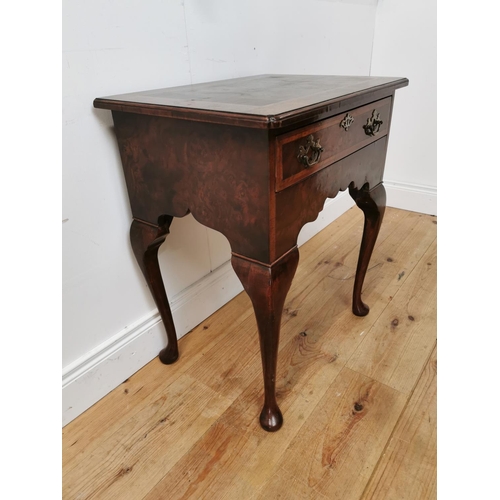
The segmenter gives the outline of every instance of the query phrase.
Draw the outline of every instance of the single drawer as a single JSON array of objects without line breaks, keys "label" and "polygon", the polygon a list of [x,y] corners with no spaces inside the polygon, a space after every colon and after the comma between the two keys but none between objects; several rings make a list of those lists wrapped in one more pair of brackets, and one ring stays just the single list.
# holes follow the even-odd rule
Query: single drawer
[{"label": "single drawer", "polygon": [[386,98],[335,116],[312,125],[307,126],[276,137],[276,191],[280,191],[294,184],[350,154],[387,135],[389,128],[391,97]]}]

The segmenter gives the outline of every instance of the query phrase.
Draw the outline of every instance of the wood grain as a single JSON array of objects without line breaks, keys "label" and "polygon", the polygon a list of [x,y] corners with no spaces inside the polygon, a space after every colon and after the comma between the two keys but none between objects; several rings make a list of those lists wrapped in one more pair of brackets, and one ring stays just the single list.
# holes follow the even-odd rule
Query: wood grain
[{"label": "wood grain", "polygon": [[406,402],[406,397],[397,391],[344,367],[309,417],[307,426],[303,426],[299,435],[293,440],[279,466],[300,481],[329,498],[342,500],[359,499],[382,452],[394,426]]},{"label": "wood grain", "polygon": [[[300,248],[301,260],[284,308],[276,385],[277,398],[286,423],[275,435],[264,432],[258,422],[263,396],[257,327],[249,298],[242,293],[179,341],[180,347],[192,353],[167,368],[156,359],[66,427],[63,438],[63,487],[65,499],[198,499],[330,498],[403,499],[402,492],[411,490],[412,498],[432,498],[435,478],[435,430],[431,405],[434,380],[426,340],[435,338],[435,318],[432,309],[427,321],[423,295],[432,295],[434,270],[423,270],[435,252],[435,218],[388,208],[366,277],[363,298],[371,306],[370,313],[363,318],[351,315],[350,301],[363,222],[362,212],[354,207]],[[402,361],[391,364],[390,376],[376,369],[372,374],[355,370],[349,363],[364,359],[359,369],[377,363],[381,353],[375,345],[371,354],[364,343],[388,317],[412,313],[419,328],[401,336],[408,340],[404,349],[386,344]]]},{"label": "wood grain", "polygon": [[[131,487],[140,492],[147,492],[151,485],[157,483],[162,477],[203,435],[231,402],[190,377],[183,374],[150,404],[124,423],[118,430],[75,467],[68,470],[63,477],[63,498],[94,499],[122,498],[129,493]],[[186,414],[191,415],[189,419],[184,418]]]},{"label": "wood grain", "polygon": [[395,294],[391,303],[370,329],[361,345],[346,364],[352,369],[365,374],[402,392],[409,393],[414,386],[420,374],[422,367],[433,348],[436,340],[436,275],[436,242],[435,240],[408,278],[404,288],[400,288]]},{"label": "wood grain", "polygon": [[255,76],[161,89],[150,90],[99,98],[94,101],[94,107],[125,112],[148,114],[158,116],[260,128],[271,128],[280,127],[295,122],[294,118],[305,113],[321,116],[331,112],[352,101],[351,106],[358,105],[358,100],[367,98],[373,101],[388,95],[396,89],[408,85],[408,80],[404,78],[321,75],[258,75]]},{"label": "wood grain", "polygon": [[281,499],[284,500],[302,500],[306,499],[311,500],[326,500],[329,498],[311,488],[288,472],[280,468],[278,468],[257,498],[257,500]]},{"label": "wood grain", "polygon": [[181,362],[168,367],[168,371],[159,360],[155,359],[90,408],[80,417],[74,420],[63,429],[63,467],[66,469],[77,466],[84,456],[89,454],[111,435],[122,427],[130,417],[155,400],[158,391],[162,393],[192,366],[196,366],[201,359],[224,337],[229,336],[239,328],[240,324],[253,314],[248,297],[240,294],[192,331],[181,339],[180,345],[189,350],[192,354]]},{"label": "wood grain", "polygon": [[396,427],[387,449],[383,455],[364,495],[362,500],[431,500],[436,498],[437,494],[436,460],[437,452],[436,445],[437,423],[437,392],[436,388],[437,366],[437,349],[434,348],[409,402]]},{"label": "wood grain", "polygon": [[[294,325],[300,314],[292,315],[298,309],[293,309],[289,319],[282,328],[282,347],[280,351],[277,384],[279,401],[287,423],[280,431],[281,438],[276,440],[265,439],[256,424],[262,398],[260,375],[256,369],[253,382],[233,403],[220,418],[217,427],[211,429],[194,448],[190,457],[184,457],[149,495],[147,499],[160,498],[167,487],[174,498],[188,498],[190,494],[197,498],[209,498],[216,493],[221,498],[251,498],[252,492],[259,489],[278,464],[294,436],[301,435],[304,423],[312,420],[311,413],[342,368],[345,362],[363,339],[358,330],[351,328],[338,328],[337,318],[357,320],[341,302],[332,303],[332,299],[339,296],[349,300],[352,283],[348,280],[331,280],[328,276],[306,291],[307,302],[304,307],[313,306],[304,312],[306,324],[302,331]],[[415,238],[421,241],[422,249],[415,255],[415,241],[410,237],[407,245],[400,245],[400,253],[393,253],[398,259],[405,260],[407,254],[416,261],[420,259],[431,240],[425,238],[425,229],[418,214],[409,214],[384,235],[384,244],[391,236],[399,238],[399,231],[406,234],[415,228]],[[221,434],[234,435],[230,442],[237,440],[235,447],[214,448]],[[349,251],[351,266],[347,269],[352,281],[356,265],[357,245],[353,244]],[[379,283],[389,285],[398,277],[391,271],[373,278]],[[183,470],[193,471],[190,484],[175,482]],[[218,455],[218,463],[225,471],[224,476],[220,477],[217,469],[213,469],[213,456]],[[235,371],[242,364],[239,352],[238,358],[234,364]],[[370,474],[357,488],[362,491]],[[395,251],[393,241],[387,247]],[[389,269],[392,263],[384,262]],[[210,453],[203,455],[208,447]],[[398,416],[398,412],[394,417],[394,424]],[[227,477],[234,479],[227,483]],[[391,301],[387,296],[386,305]],[[191,460],[196,457],[194,466]],[[406,225],[409,229],[401,230]]]}]

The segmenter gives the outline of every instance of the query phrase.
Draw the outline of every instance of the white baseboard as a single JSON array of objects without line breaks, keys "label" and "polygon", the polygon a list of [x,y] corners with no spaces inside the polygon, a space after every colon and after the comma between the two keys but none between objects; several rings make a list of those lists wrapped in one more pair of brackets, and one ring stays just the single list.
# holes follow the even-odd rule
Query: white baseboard
[{"label": "white baseboard", "polygon": [[384,181],[384,185],[387,193],[387,206],[432,215],[437,215],[437,188],[429,186],[425,186],[413,184],[388,181]]},{"label": "white baseboard", "polygon": [[[155,310],[145,317],[114,335],[106,342],[100,345],[63,369],[63,426],[70,422],[153,359],[166,344],[166,337],[159,313]],[[171,309],[179,338],[186,334],[243,290],[242,286],[228,261],[208,275],[175,296],[171,302]],[[315,221],[308,224],[300,232],[298,241],[299,245],[303,244],[350,208],[354,203],[346,191],[331,199],[327,200],[323,210]]]},{"label": "white baseboard", "polygon": [[[63,410],[62,415],[63,427],[115,388],[158,355],[159,351],[166,345],[166,337],[158,310],[154,310],[150,314],[124,329],[63,369],[62,389]],[[218,268],[174,297],[170,304],[179,339],[243,290],[242,286],[229,261]]]}]

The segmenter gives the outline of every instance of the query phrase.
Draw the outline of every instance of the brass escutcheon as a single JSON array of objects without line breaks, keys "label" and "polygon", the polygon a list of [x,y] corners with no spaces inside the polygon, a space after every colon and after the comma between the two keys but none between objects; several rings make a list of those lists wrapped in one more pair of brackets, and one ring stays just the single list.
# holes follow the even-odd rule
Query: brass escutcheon
[{"label": "brass escutcheon", "polygon": [[354,121],[354,119],[348,112],[346,115],[340,123],[340,126],[346,131],[347,131]]}]

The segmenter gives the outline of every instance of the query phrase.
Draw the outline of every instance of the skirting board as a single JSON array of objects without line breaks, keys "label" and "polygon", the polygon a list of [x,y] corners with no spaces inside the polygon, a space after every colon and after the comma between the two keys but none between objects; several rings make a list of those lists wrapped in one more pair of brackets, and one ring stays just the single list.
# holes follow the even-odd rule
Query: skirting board
[{"label": "skirting board", "polygon": [[[116,334],[106,342],[100,345],[63,369],[63,405],[62,420],[63,426],[70,422],[157,356],[159,352],[166,344],[166,337],[159,313],[155,310],[145,317]],[[170,304],[179,339],[240,293],[243,289],[229,261],[218,268],[174,297]],[[346,191],[327,201],[323,210],[315,221],[305,225],[299,236],[298,245],[303,244],[349,209],[354,203]],[[182,353],[178,362],[182,362],[182,356],[190,353]]]},{"label": "skirting board", "polygon": [[[153,359],[166,344],[166,336],[158,310],[154,310],[150,314],[124,329],[77,360],[63,370],[62,418],[64,426],[99,400]],[[243,290],[242,286],[228,261],[218,268],[174,297],[170,304],[178,335],[180,338],[208,317]]]},{"label": "skirting board", "polygon": [[437,215],[437,190],[435,187],[389,181],[384,181],[384,185],[387,193],[387,206],[431,215]]}]

